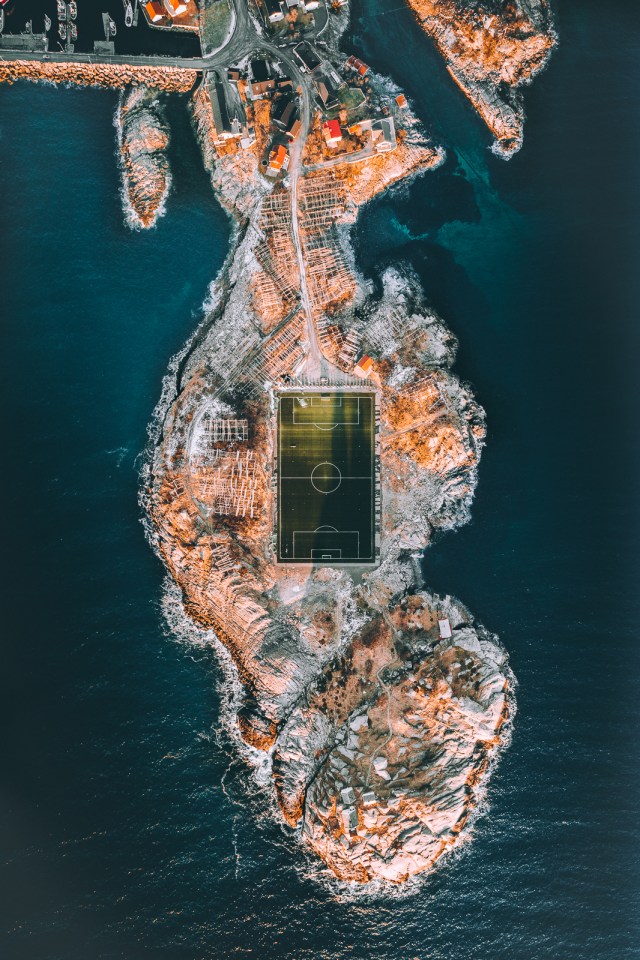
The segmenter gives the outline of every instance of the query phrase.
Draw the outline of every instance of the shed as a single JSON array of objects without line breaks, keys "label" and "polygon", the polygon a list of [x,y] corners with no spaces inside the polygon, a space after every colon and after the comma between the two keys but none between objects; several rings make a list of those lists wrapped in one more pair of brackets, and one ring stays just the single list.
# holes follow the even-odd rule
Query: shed
[{"label": "shed", "polygon": [[356,809],[353,807],[349,807],[342,810],[342,818],[345,832],[355,830],[358,824],[358,817]]},{"label": "shed", "polygon": [[373,368],[373,361],[371,357],[365,354],[359,359],[354,368],[354,374],[362,379],[367,379]]},{"label": "shed", "polygon": [[441,639],[447,639],[452,637],[452,632],[449,620],[448,618],[438,619],[439,635]]}]

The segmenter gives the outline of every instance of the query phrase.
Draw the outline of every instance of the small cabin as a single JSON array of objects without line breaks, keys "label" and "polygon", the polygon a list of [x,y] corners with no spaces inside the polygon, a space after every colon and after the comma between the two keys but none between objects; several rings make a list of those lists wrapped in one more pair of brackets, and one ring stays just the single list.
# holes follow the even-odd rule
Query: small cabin
[{"label": "small cabin", "polygon": [[342,134],[339,121],[335,119],[325,121],[322,128],[325,141],[330,148],[336,147],[342,141]]},{"label": "small cabin", "polygon": [[177,17],[187,12],[187,3],[182,0],[164,0],[164,5],[166,10],[170,17]]},{"label": "small cabin", "polygon": [[146,15],[151,23],[157,23],[163,20],[166,15],[163,5],[159,0],[149,0],[144,7]]},{"label": "small cabin", "polygon": [[357,361],[353,373],[360,378],[365,379],[369,376],[373,369],[373,361],[371,357],[365,354]]},{"label": "small cabin", "polygon": [[270,176],[276,176],[280,171],[288,166],[288,152],[285,146],[281,144],[277,144],[272,150],[269,157],[269,161],[268,172]]}]

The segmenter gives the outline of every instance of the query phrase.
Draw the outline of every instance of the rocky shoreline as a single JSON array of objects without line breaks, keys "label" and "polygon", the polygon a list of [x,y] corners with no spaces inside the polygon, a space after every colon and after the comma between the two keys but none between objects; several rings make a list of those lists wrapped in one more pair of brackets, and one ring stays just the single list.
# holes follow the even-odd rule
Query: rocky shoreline
[{"label": "rocky shoreline", "polygon": [[493,150],[499,156],[507,160],[522,147],[525,114],[522,90],[545,66],[557,41],[548,0],[514,0],[501,4],[499,10],[493,5],[472,0],[407,0],[423,29],[434,41],[445,62],[450,75],[477,111],[495,138]]},{"label": "rocky shoreline", "polygon": [[[343,882],[400,882],[428,870],[461,838],[482,793],[493,756],[506,741],[514,682],[502,647],[459,603],[424,591],[419,572],[419,556],[438,530],[452,529],[468,520],[485,433],[484,412],[451,370],[458,344],[426,303],[416,277],[403,266],[385,271],[381,295],[374,295],[355,271],[349,235],[361,206],[392,185],[440,166],[445,154],[427,138],[409,109],[403,120],[405,135],[396,150],[359,164],[339,164],[300,179],[298,209],[292,212],[289,184],[269,186],[259,172],[260,141],[242,155],[215,151],[203,102],[195,104],[194,121],[218,199],[235,217],[234,245],[214,291],[211,315],[181,362],[176,384],[158,409],[158,436],[149,454],[143,496],[153,544],[182,592],[185,613],[214,632],[230,653],[243,689],[236,726],[244,742],[268,757],[281,817]],[[286,240],[294,215],[300,216],[303,252],[321,246],[344,265],[339,286],[332,286],[328,275],[310,292],[324,359],[347,381],[353,361],[341,359],[350,334],[375,361],[371,379],[380,399],[381,557],[375,570],[276,565],[274,550],[274,414],[272,396],[262,382],[270,373],[272,330],[289,326],[296,349],[280,372],[292,371],[309,347],[305,327],[288,301],[288,283],[299,286],[292,240]],[[250,436],[232,447],[250,466],[256,509],[251,517],[216,516],[208,497],[219,454],[210,442],[209,422],[219,416],[247,419]],[[306,197],[326,190],[331,213],[320,237],[305,217]],[[287,284],[268,244],[273,235],[289,254]],[[452,623],[452,637],[441,641],[437,622],[445,616]]]},{"label": "rocky shoreline", "polygon": [[169,164],[166,153],[170,139],[169,126],[165,117],[163,104],[158,91],[141,86],[129,88],[121,97],[116,117],[123,176],[123,201],[129,224],[135,228],[148,228],[154,225],[158,218],[164,211],[164,206],[171,184]]},{"label": "rocky shoreline", "polygon": [[[375,290],[358,272],[350,236],[363,205],[393,186],[440,167],[446,153],[426,134],[402,91],[339,48],[347,18],[335,17],[323,37],[322,62],[302,70],[290,53],[280,51],[268,95],[250,89],[250,52],[225,79],[207,74],[196,87],[194,71],[163,68],[17,62],[0,66],[0,82],[21,79],[124,88],[116,115],[125,213],[132,226],[148,228],[161,216],[171,180],[167,156],[170,135],[162,98],[167,92],[189,91],[193,124],[216,197],[234,220],[232,248],[212,292],[208,316],[173,365],[156,412],[140,491],[150,539],[181,593],[185,613],[196,623],[213,630],[232,658],[243,693],[237,704],[237,736],[269,767],[272,792],[284,823],[345,883],[399,883],[428,871],[468,833],[494,760],[508,741],[515,681],[500,643],[458,601],[427,592],[420,573],[421,554],[438,533],[468,522],[486,430],[484,411],[453,371],[457,340],[427,304],[417,276],[405,265],[388,267]],[[377,564],[365,567],[276,562],[276,423],[279,392],[310,384],[341,390],[363,387],[376,410]],[[505,110],[504,84],[515,88],[543,63],[549,44],[538,30],[528,42],[522,18],[492,56],[505,59],[498,83],[487,62],[486,19],[470,17],[471,4],[442,0],[428,21],[453,75],[486,118],[505,156],[522,140],[517,101],[511,119],[498,123]],[[319,108],[330,89],[349,90],[342,107]],[[369,363],[365,383],[353,374],[358,357]],[[286,136],[282,118],[286,107],[294,118]]]}]

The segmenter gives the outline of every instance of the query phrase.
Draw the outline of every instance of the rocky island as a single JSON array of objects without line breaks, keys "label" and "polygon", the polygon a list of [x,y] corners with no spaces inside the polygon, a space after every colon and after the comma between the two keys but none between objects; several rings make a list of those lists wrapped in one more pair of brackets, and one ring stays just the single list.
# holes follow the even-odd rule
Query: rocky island
[{"label": "rocky island", "polygon": [[[342,47],[348,14],[341,3],[315,19],[311,2],[295,14],[276,3],[260,4],[250,18],[244,0],[237,0],[234,25],[222,49],[188,65],[102,66],[20,59],[1,65],[0,79],[52,79],[124,87],[116,117],[126,216],[134,227],[150,228],[163,210],[171,179],[167,150],[171,138],[162,99],[173,89],[184,95],[216,197],[233,219],[232,249],[214,286],[206,317],[171,366],[150,432],[141,496],[150,539],[180,590],[185,613],[227,648],[242,688],[236,716],[237,739],[267,761],[279,816],[340,880],[360,884],[382,881],[398,884],[427,871],[468,833],[494,761],[508,739],[516,686],[503,646],[456,599],[433,595],[423,582],[419,560],[436,535],[468,521],[485,434],[485,413],[453,371],[457,340],[427,304],[418,279],[405,264],[390,265],[374,285],[359,274],[351,241],[361,208],[382,192],[441,166],[446,152],[425,132],[405,93]],[[542,65],[553,43],[544,0],[504,4],[496,12],[460,0],[410,1],[446,58],[451,73],[486,119],[505,157],[521,143],[522,119],[518,87]]]},{"label": "rocky island", "polygon": [[473,105],[495,137],[494,150],[501,157],[508,158],[522,146],[524,111],[522,90],[545,65],[557,40],[547,0],[501,0],[497,2],[479,2],[475,0],[407,0],[426,33],[433,39],[447,66],[448,72]]}]

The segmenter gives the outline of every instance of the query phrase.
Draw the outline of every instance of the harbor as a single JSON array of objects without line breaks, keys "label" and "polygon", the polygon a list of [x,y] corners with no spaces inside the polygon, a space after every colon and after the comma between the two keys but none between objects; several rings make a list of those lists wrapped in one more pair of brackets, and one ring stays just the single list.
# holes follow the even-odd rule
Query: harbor
[{"label": "harbor", "polygon": [[200,57],[201,51],[198,30],[158,29],[149,23],[138,0],[105,0],[98,4],[88,0],[11,0],[0,9],[0,53],[6,60],[6,53],[11,51],[48,53],[52,57],[57,54],[94,54],[98,56],[154,56],[182,58]]}]

